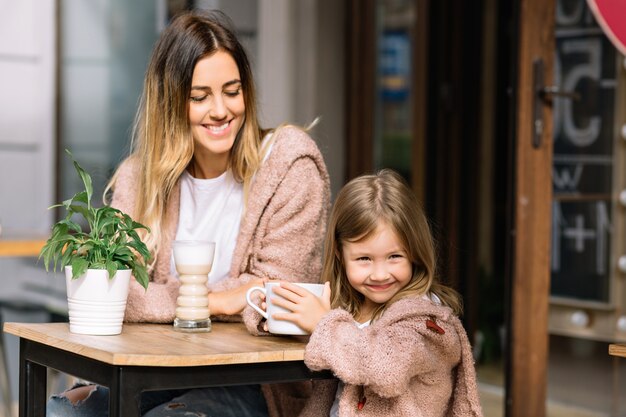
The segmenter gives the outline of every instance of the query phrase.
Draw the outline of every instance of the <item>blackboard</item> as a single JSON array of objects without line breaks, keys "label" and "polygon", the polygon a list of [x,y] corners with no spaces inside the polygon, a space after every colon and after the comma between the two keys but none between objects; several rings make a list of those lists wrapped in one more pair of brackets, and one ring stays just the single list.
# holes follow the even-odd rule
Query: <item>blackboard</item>
[{"label": "blackboard", "polygon": [[554,125],[554,157],[552,177],[554,197],[552,211],[551,295],[587,301],[609,302],[610,282],[615,269],[611,267],[611,244],[613,236],[612,206],[611,199],[615,166],[614,151],[614,105],[616,82],[616,52],[594,20],[584,0],[557,3],[555,74],[555,84],[565,91],[574,91],[580,94],[580,100],[556,98],[553,103]]},{"label": "blackboard", "polygon": [[552,270],[551,293],[558,296],[592,301],[609,302],[609,296],[611,267],[610,266],[610,250],[611,228],[610,201],[594,200],[585,201],[577,200],[569,200],[563,201],[555,200],[553,204],[552,225],[552,243],[551,264]]}]

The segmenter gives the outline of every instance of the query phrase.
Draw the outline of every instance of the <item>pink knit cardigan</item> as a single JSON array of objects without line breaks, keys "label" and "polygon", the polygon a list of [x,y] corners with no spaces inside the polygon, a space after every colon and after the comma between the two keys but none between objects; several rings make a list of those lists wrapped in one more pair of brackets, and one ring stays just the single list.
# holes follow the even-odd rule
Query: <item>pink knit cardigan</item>
[{"label": "pink knit cardigan", "polygon": [[[369,327],[358,329],[352,316],[344,310],[334,309],[322,319],[312,334],[305,352],[305,363],[311,370],[331,370],[345,385],[339,401],[339,416],[378,417],[462,417],[475,417],[482,416],[471,349],[466,333],[460,321],[448,307],[442,307],[422,298],[406,298],[393,303],[384,314]],[[300,417],[327,417],[335,397],[337,381],[314,382],[313,392]],[[358,411],[358,402],[365,398],[362,409]]]},{"label": "pink knit cardigan", "polygon": [[[286,125],[273,133],[273,145],[270,155],[257,172],[251,186],[232,261],[229,277],[210,287],[210,291],[221,291],[238,287],[257,277],[286,280],[296,282],[318,282],[321,270],[322,243],[326,225],[330,194],[328,174],[321,154],[314,141],[303,130]],[[171,245],[176,233],[178,223],[180,187],[179,182],[175,187],[167,204],[159,252],[147,291],[132,279],[125,318],[129,322],[169,323],[174,320],[179,283],[177,278],[170,273],[171,259]],[[137,166],[130,157],[120,165],[118,177],[111,205],[133,215],[137,194]],[[244,323],[252,334],[259,334],[258,325],[262,317],[249,306],[242,314]],[[240,321],[242,317],[225,317],[216,318],[231,321]]]}]

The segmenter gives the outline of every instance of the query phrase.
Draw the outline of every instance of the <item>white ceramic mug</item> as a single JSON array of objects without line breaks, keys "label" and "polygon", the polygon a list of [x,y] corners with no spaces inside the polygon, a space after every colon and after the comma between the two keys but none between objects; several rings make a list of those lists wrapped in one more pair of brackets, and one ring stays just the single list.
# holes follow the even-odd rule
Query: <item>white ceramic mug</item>
[{"label": "white ceramic mug", "polygon": [[[267,282],[264,287],[255,286],[249,289],[246,295],[247,303],[267,320],[268,328],[269,332],[274,334],[297,335],[307,335],[308,333],[293,322],[282,320],[277,320],[272,317],[274,313],[289,312],[288,310],[275,305],[271,301],[272,298],[281,298],[273,292],[273,288],[281,284],[278,282]],[[322,297],[324,286],[323,284],[298,283],[295,284],[304,288],[318,297]],[[251,296],[255,291],[259,291],[266,295],[265,301],[267,309],[264,311],[251,300]]]}]

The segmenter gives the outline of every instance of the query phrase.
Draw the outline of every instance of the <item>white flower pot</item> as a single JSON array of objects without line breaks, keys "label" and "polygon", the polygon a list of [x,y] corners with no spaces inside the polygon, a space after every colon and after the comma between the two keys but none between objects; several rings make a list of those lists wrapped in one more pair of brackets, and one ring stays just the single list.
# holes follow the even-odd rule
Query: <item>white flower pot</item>
[{"label": "white flower pot", "polygon": [[113,335],[121,333],[131,275],[131,270],[118,270],[115,276],[109,280],[107,270],[93,269],[88,269],[85,274],[76,279],[72,279],[72,267],[66,265],[65,269],[68,303],[70,332],[79,334],[98,335]]}]

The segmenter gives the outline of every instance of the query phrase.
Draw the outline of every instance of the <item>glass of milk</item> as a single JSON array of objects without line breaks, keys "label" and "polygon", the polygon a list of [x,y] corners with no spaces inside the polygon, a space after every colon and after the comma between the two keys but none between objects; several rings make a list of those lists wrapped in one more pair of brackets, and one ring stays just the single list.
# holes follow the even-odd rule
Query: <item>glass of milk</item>
[{"label": "glass of milk", "polygon": [[191,240],[177,240],[172,243],[175,266],[181,283],[177,300],[176,315],[174,322],[174,329],[186,332],[209,332],[211,328],[207,283],[208,275],[211,270],[214,258],[215,248],[215,242]]}]

